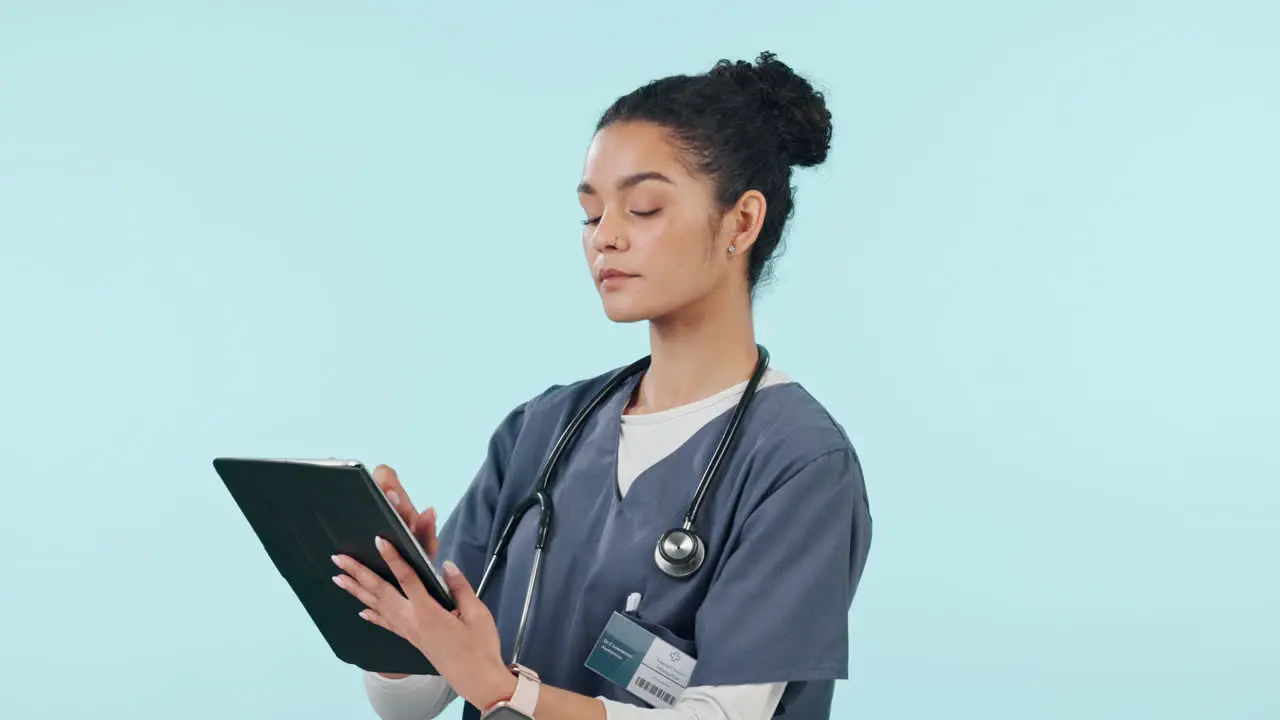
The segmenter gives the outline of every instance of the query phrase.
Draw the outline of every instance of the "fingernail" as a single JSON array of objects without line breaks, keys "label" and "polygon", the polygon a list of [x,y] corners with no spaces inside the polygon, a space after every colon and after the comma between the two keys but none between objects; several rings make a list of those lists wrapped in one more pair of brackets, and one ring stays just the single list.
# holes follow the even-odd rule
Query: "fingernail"
[{"label": "fingernail", "polygon": [[397,493],[393,491],[389,491],[387,494],[387,498],[392,505],[398,505],[400,501]]},{"label": "fingernail", "polygon": [[342,576],[333,576],[334,583],[340,587],[345,587],[345,582]]},{"label": "fingernail", "polygon": [[375,538],[375,543],[378,549],[385,550],[387,547],[387,543],[380,535]]},{"label": "fingernail", "polygon": [[341,560],[339,556],[335,554],[336,555],[331,555],[331,560],[335,563],[333,564],[341,566]]},{"label": "fingernail", "polygon": [[443,564],[443,568],[446,574],[453,575],[460,575],[460,571],[456,565],[450,560],[446,560]]}]

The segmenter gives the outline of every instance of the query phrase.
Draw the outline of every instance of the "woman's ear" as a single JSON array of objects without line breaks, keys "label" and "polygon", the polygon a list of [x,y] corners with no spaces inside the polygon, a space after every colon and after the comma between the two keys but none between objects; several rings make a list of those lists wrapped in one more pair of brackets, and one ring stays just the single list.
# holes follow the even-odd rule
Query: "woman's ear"
[{"label": "woman's ear", "polygon": [[742,256],[749,250],[756,240],[761,230],[767,208],[766,200],[762,193],[756,190],[747,190],[725,216],[722,235],[725,253],[735,256]]}]

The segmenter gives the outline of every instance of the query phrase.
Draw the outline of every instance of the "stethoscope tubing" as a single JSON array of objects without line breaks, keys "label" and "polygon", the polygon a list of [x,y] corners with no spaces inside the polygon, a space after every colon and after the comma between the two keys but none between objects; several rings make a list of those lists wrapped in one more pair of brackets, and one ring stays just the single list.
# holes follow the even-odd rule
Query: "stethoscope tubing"
[{"label": "stethoscope tubing", "polygon": [[[564,430],[542,466],[534,492],[515,507],[503,527],[476,590],[476,595],[480,598],[488,585],[498,564],[503,558],[516,529],[525,514],[535,506],[539,507],[539,523],[530,580],[527,586],[512,653],[512,663],[518,663],[537,582],[543,553],[547,544],[554,515],[554,506],[548,490],[554,470],[558,467],[561,456],[566,452],[596,408],[628,378],[648,368],[652,357],[646,357],[632,363],[615,374],[588,402]],[[683,517],[683,530],[692,534],[696,516],[722,461],[733,445],[743,417],[767,368],[769,355],[764,347],[758,345],[759,359],[742,397],[731,417]],[[691,571],[679,577],[687,577]]]}]

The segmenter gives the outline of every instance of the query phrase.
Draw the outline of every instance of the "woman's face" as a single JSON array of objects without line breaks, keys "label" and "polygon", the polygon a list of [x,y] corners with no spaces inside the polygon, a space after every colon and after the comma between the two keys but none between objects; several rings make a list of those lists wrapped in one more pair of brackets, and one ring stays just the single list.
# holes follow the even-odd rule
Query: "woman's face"
[{"label": "woman's face", "polygon": [[620,322],[662,319],[711,295],[729,279],[732,263],[727,249],[732,235],[714,201],[711,180],[689,173],[661,127],[651,123],[628,122],[610,125],[595,135],[587,154],[579,197],[585,216],[583,243],[585,256],[608,318]]}]

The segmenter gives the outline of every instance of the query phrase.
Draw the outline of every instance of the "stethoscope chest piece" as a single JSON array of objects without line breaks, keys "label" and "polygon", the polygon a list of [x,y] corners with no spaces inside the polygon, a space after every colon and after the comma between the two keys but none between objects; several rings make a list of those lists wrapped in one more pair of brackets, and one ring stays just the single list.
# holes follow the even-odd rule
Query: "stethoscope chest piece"
[{"label": "stethoscope chest piece", "polygon": [[689,529],[678,528],[666,531],[659,540],[655,548],[655,561],[660,570],[667,575],[674,578],[682,578],[690,576],[700,568],[705,558],[705,545],[697,533]]}]

